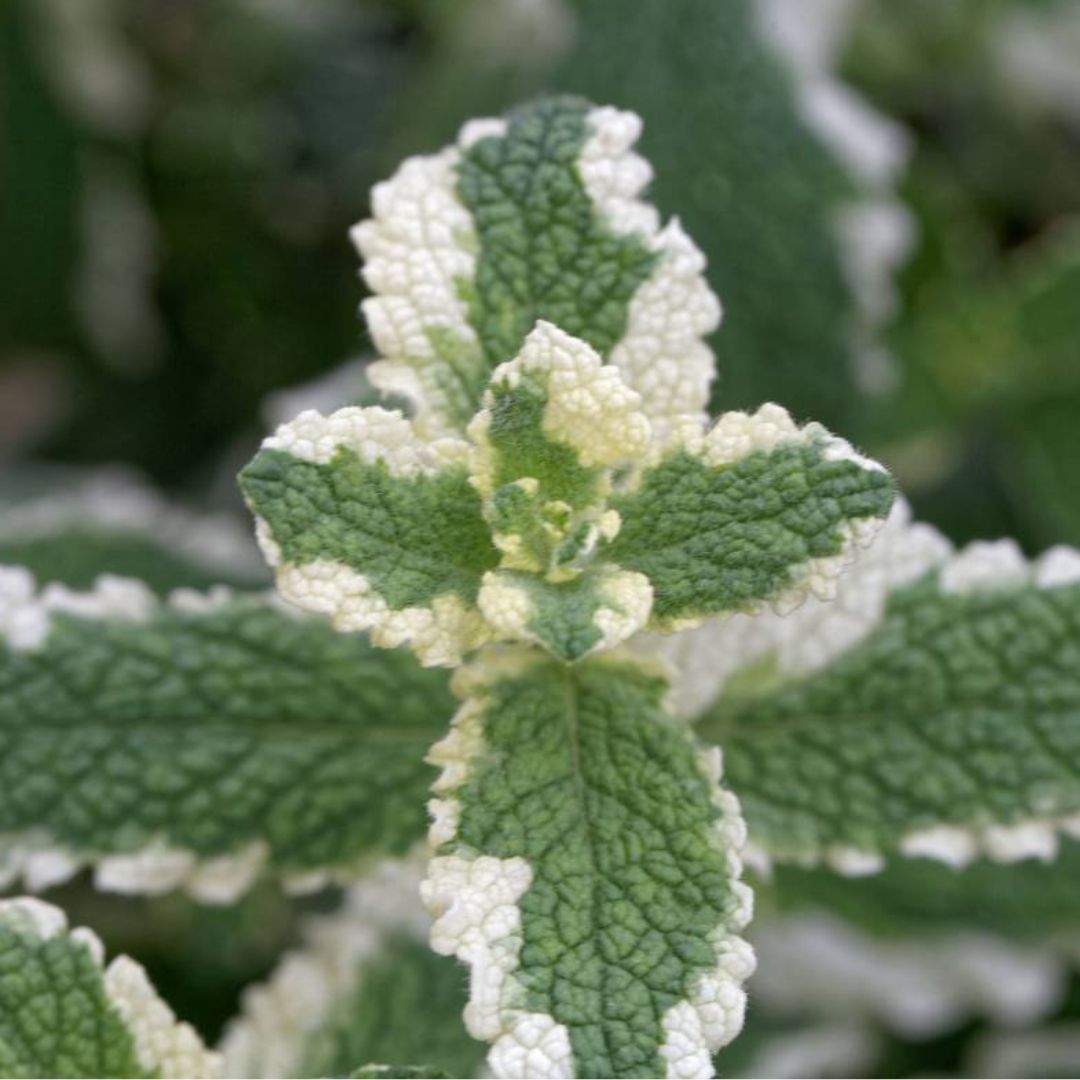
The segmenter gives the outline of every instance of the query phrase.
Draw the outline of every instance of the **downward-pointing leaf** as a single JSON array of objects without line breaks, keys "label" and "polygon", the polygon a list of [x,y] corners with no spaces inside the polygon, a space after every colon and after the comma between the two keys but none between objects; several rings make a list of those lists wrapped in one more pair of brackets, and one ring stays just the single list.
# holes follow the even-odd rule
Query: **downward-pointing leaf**
[{"label": "downward-pointing leaf", "polygon": [[432,842],[438,847],[423,890],[436,919],[433,946],[471,964],[471,998],[464,1017],[471,1034],[494,1042],[488,1063],[497,1076],[711,1076],[710,1051],[731,1039],[741,1027],[744,999],[740,984],[753,968],[753,955],[737,935],[749,915],[750,892],[738,882],[741,823],[735,801],[718,786],[719,759],[702,755],[660,706],[665,684],[626,664],[591,661],[567,669],[526,652],[490,656],[459,676],[459,689],[466,697],[450,734],[430,755],[444,770],[434,788]]}]

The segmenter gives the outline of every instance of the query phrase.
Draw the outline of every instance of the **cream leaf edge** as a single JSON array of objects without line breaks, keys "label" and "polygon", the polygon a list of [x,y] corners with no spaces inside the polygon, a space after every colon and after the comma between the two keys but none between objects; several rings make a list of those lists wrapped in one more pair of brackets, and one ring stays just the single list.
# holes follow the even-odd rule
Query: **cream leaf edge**
[{"label": "cream leaf edge", "polygon": [[[489,118],[470,121],[463,126],[455,143],[436,154],[407,158],[390,179],[374,185],[371,217],[355,225],[349,234],[363,262],[362,275],[373,294],[360,305],[382,358],[368,367],[369,380],[384,394],[399,394],[415,404],[417,429],[429,438],[453,433],[436,370],[438,354],[430,332],[446,334],[477,357],[481,348],[458,283],[475,281],[479,242],[471,215],[456,195],[456,170],[463,153],[480,138],[505,135],[506,120]],[[722,307],[704,278],[706,260],[675,218],[662,228],[657,211],[639,196],[652,177],[651,166],[632,149],[642,130],[639,116],[603,105],[586,113],[587,136],[577,162],[583,185],[600,216],[616,234],[634,234],[658,257],[655,267],[630,300],[625,331],[607,358],[644,400],[643,407],[662,436],[675,417],[689,413],[704,415],[715,370],[715,356],[703,339],[719,326]]]},{"label": "cream leaf edge", "polygon": [[[711,425],[690,416],[679,418],[664,449],[654,448],[654,464],[660,455],[682,450],[711,467],[722,469],[755,452],[770,452],[788,445],[819,446],[823,461],[850,461],[866,472],[887,472],[880,463],[856,452],[848,441],[833,434],[815,421],[799,427],[785,408],[775,403],[766,403],[752,413],[735,410],[722,413]],[[790,567],[788,583],[776,593],[745,605],[740,611],[713,616],[698,616],[654,622],[653,629],[676,635],[731,619],[735,615],[760,617],[767,607],[781,617],[797,610],[810,598],[823,601],[835,599],[843,573],[857,560],[861,549],[869,548],[888,518],[871,516],[838,522],[842,535],[840,550],[834,555],[812,558]]]},{"label": "cream leaf edge", "polygon": [[825,911],[815,910],[759,919],[749,935],[761,962],[749,991],[760,1008],[777,1015],[804,1014],[820,1019],[856,1019],[880,1023],[903,1038],[920,1040],[934,1037],[977,1015],[1004,1026],[1028,1026],[1052,1014],[1062,1003],[1070,970],[1068,959],[1054,941],[1022,943],[982,930],[939,932],[924,938],[885,939],[876,937]]},{"label": "cream leaf edge", "polygon": [[854,5],[848,0],[755,0],[754,12],[759,33],[785,67],[793,83],[797,108],[805,125],[849,175],[856,189],[856,196],[836,209],[831,225],[842,268],[856,303],[856,316],[848,330],[855,378],[866,392],[879,394],[892,390],[897,378],[892,354],[878,340],[880,331],[898,311],[899,294],[893,278],[913,247],[916,235],[915,219],[894,190],[911,156],[912,138],[906,129],[880,112],[837,76],[838,54],[852,22]]},{"label": "cream leaf edge", "polygon": [[[765,612],[748,621],[744,614],[713,621],[696,630],[668,638],[645,634],[630,645],[636,654],[659,661],[671,679],[670,708],[678,715],[694,718],[721,696],[728,681],[742,670],[771,656],[783,676],[797,677],[821,670],[864,641],[881,622],[889,595],[930,572],[938,571],[940,588],[944,593],[1030,585],[1044,590],[1080,584],[1080,550],[1059,544],[1029,562],[1013,540],[975,541],[959,551],[932,526],[912,521],[910,506],[899,498],[879,536],[838,582],[835,596],[828,604],[814,596],[794,613]],[[907,856],[931,858],[960,869],[982,855],[1003,864],[1033,858],[1049,861],[1056,856],[1059,834],[1080,838],[1080,813],[1032,818],[1007,825],[965,826],[943,825],[911,832],[899,842],[899,850]],[[885,863],[881,853],[836,846],[823,853],[821,861],[835,871],[852,877],[878,872]],[[746,863],[759,873],[768,874],[773,859],[751,838],[743,854]]]},{"label": "cream leaf edge", "polygon": [[[286,561],[267,521],[251,506],[255,520],[257,541],[266,561],[274,570],[276,588],[283,599],[304,611],[328,617],[335,629],[345,632],[368,631],[375,645],[387,648],[408,645],[425,666],[456,666],[465,654],[490,640],[491,632],[477,609],[452,593],[439,594],[428,604],[393,610],[367,577],[344,563],[327,558],[300,563]],[[260,449],[284,452],[300,460],[318,464],[328,464],[341,448],[352,451],[363,464],[383,462],[393,476],[433,475],[450,466],[466,466],[472,449],[465,440],[449,437],[429,441],[420,437],[413,422],[398,412],[377,406],[364,408],[348,406],[325,416],[315,410],[306,410],[265,438]]]},{"label": "cream leaf edge", "polygon": [[197,512],[164,499],[135,474],[123,468],[89,469],[61,493],[48,493],[22,499],[0,498],[0,542],[29,542],[58,536],[72,529],[94,529],[143,537],[163,549],[211,572],[255,576],[263,570],[259,554],[245,525],[236,516],[223,512]]}]

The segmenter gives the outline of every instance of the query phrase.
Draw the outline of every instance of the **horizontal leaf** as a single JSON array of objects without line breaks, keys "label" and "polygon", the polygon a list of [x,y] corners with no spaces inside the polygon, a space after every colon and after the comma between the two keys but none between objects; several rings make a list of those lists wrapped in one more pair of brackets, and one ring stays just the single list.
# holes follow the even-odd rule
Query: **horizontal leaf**
[{"label": "horizontal leaf", "polygon": [[430,921],[419,902],[418,887],[424,864],[419,859],[381,864],[349,889],[341,912],[308,920],[302,946],[284,957],[267,983],[245,990],[243,1012],[227,1031],[221,1046],[228,1075],[251,1077],[319,1077],[353,1075],[358,1063],[405,1061],[424,1062],[426,1067],[400,1072],[395,1068],[371,1066],[372,1075],[475,1076],[483,1062],[483,1046],[466,1035],[460,1019],[465,1002],[464,981],[458,966],[431,951],[424,940]]},{"label": "horizontal leaf", "polygon": [[623,568],[645,574],[654,589],[653,620],[678,627],[717,614],[758,609],[766,601],[782,607],[796,606],[809,594],[830,597],[842,568],[851,561],[853,546],[867,543],[887,516],[895,495],[892,481],[882,467],[854,453],[849,445],[815,424],[798,429],[783,408],[766,404],[754,414],[726,413],[705,433],[691,422],[657,464],[645,471],[634,491],[613,498],[611,504],[621,517],[621,527],[606,554]]},{"label": "horizontal leaf", "polygon": [[713,370],[713,356],[701,339],[719,322],[719,305],[703,280],[704,259],[675,222],[662,230],[655,210],[637,197],[652,175],[647,163],[630,150],[642,127],[633,114],[591,106],[580,98],[546,98],[513,112],[506,120],[476,120],[464,126],[455,144],[435,155],[407,159],[392,178],[373,189],[373,218],[355,227],[352,237],[365,261],[363,274],[374,295],[362,305],[375,343],[385,358],[370,368],[372,383],[417,401],[419,427],[427,436],[461,430],[475,413],[492,370],[515,355],[537,320],[547,320],[588,343],[618,368],[632,387],[648,394],[647,408],[658,421],[682,413],[703,411]]},{"label": "horizontal leaf", "polygon": [[753,955],[738,936],[749,915],[750,893],[738,880],[742,824],[735,801],[718,786],[719,760],[697,752],[683,730],[662,713],[663,682],[623,663],[592,661],[568,669],[525,651],[484,657],[458,677],[457,689],[466,697],[449,736],[434,748],[430,759],[444,769],[433,790],[431,840],[437,851],[423,887],[425,900],[437,917],[431,940],[438,952],[454,953],[471,966],[471,999],[464,1018],[471,1034],[494,1042],[488,1062],[495,1075],[711,1076],[710,1052],[734,1037],[743,1022],[742,982],[753,968]]},{"label": "horizontal leaf", "polygon": [[160,594],[177,587],[204,588],[223,583],[239,587],[264,587],[268,577],[246,527],[234,514],[202,513],[166,501],[126,470],[104,469],[40,470],[30,469],[25,481],[28,491],[20,490],[21,470],[0,483],[0,564],[24,566],[40,580],[57,581],[74,588],[88,588],[101,572],[139,578]]},{"label": "horizontal leaf", "polygon": [[207,1051],[191,1026],[176,1021],[172,1012],[156,994],[141,966],[123,955],[104,966],[104,945],[86,927],[69,931],[63,911],[31,897],[0,901],[0,1071],[6,1077],[212,1077],[221,1074],[218,1056]]},{"label": "horizontal leaf", "polygon": [[99,885],[125,891],[160,891],[183,884],[204,899],[229,899],[245,887],[263,863],[290,876],[347,871],[367,855],[408,849],[423,832],[422,801],[432,774],[421,756],[453,709],[442,675],[421,670],[406,653],[373,651],[364,641],[289,614],[264,599],[181,594],[165,605],[136,582],[103,578],[91,593],[73,593],[54,585],[38,593],[26,572],[7,568],[0,577],[0,681],[0,820],[6,877],[23,873],[35,888],[68,876],[84,863],[96,863]]},{"label": "horizontal leaf", "polygon": [[821,869],[777,864],[765,889],[770,903],[787,914],[813,909],[827,910],[869,934],[885,940],[900,940],[930,933],[959,934],[974,930],[1019,942],[1040,944],[1074,934],[1080,925],[1075,896],[1076,883],[1080,878],[1080,841],[1063,837],[1057,857],[1049,862],[1031,860],[1004,864],[982,857],[960,870],[937,861],[891,856],[878,874],[852,879]]},{"label": "horizontal leaf", "polygon": [[[1080,801],[1080,554],[1057,548],[1029,567],[1013,544],[976,544],[893,589],[877,591],[878,614],[838,648],[827,617],[818,624],[819,657],[801,670],[784,669],[781,651],[760,654],[758,668],[732,680],[701,720],[701,734],[724,743],[730,781],[745,805],[754,845],[777,859],[812,861],[823,857],[851,872],[874,869],[885,852],[897,850],[963,864],[982,851],[999,860],[1054,855],[1057,828],[1075,828]],[[902,551],[904,526],[887,552]]]},{"label": "horizontal leaf", "polygon": [[461,653],[483,642],[487,631],[474,605],[482,574],[498,560],[463,460],[468,446],[453,439],[426,445],[417,438],[409,421],[385,409],[348,407],[326,417],[308,411],[264,441],[262,449],[240,475],[240,485],[259,522],[259,538],[283,596],[304,609],[329,615],[340,630],[372,630],[374,642],[387,648],[408,642],[426,664],[454,665]]}]

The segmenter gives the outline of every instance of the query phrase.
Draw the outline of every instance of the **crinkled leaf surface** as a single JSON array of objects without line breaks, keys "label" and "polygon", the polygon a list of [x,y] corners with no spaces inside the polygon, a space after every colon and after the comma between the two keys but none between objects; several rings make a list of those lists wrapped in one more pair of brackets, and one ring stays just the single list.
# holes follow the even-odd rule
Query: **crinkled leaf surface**
[{"label": "crinkled leaf surface", "polygon": [[408,654],[375,652],[361,638],[340,636],[317,622],[297,618],[261,599],[232,599],[199,611],[145,599],[137,618],[97,613],[95,618],[49,610],[46,636],[29,649],[0,641],[0,829],[17,848],[61,848],[77,861],[134,853],[156,845],[204,860],[259,848],[275,869],[292,873],[345,868],[367,854],[407,849],[423,832],[423,796],[432,775],[421,756],[453,711],[443,676],[420,670]]},{"label": "crinkled leaf surface", "polygon": [[364,260],[363,275],[373,294],[362,306],[375,343],[384,358],[368,369],[372,382],[385,391],[400,393],[416,403],[418,427],[429,436],[461,431],[476,412],[493,369],[515,356],[537,321],[548,321],[584,341],[623,372],[631,386],[647,394],[646,410],[660,418],[704,409],[713,372],[712,354],[701,340],[719,321],[719,305],[703,279],[704,258],[675,221],[662,229],[656,211],[638,197],[652,175],[648,164],[631,150],[642,126],[635,115],[570,97],[549,97],[518,108],[503,119],[476,120],[464,125],[454,143],[439,153],[406,159],[395,174],[372,191],[372,218],[358,225],[351,234]]},{"label": "crinkled leaf surface", "polygon": [[748,916],[749,893],[737,880],[741,823],[736,804],[717,787],[717,762],[701,756],[683,730],[661,712],[662,681],[625,664],[592,661],[567,669],[530,654],[508,654],[463,673],[459,689],[467,695],[450,734],[431,754],[444,770],[434,789],[432,840],[438,847],[424,886],[425,899],[437,918],[431,937],[437,951],[457,954],[471,965],[471,1000],[465,1016],[471,1034],[494,1041],[489,1063],[496,1075],[552,1074],[614,1076],[708,1075],[709,1051],[733,1037],[741,1025],[744,1000],[740,985],[753,966],[752,955],[737,935]]},{"label": "crinkled leaf surface", "polygon": [[687,447],[677,446],[644,473],[635,491],[614,497],[611,504],[621,517],[621,529],[606,552],[613,561],[648,578],[654,590],[653,618],[663,623],[752,609],[765,602],[832,592],[846,554],[863,529],[869,537],[887,516],[895,496],[892,480],[878,465],[853,454],[847,446],[814,424],[798,430],[783,409],[768,405],[753,415],[726,413],[706,435]]},{"label": "crinkled leaf surface", "polygon": [[178,1023],[151,987],[141,967],[123,956],[104,967],[104,948],[96,936],[85,928],[69,931],[62,911],[33,898],[0,901],[0,1072],[7,1077],[204,1077],[217,1075],[217,1056],[207,1052],[192,1028]]},{"label": "crinkled leaf surface", "polygon": [[476,328],[491,368],[515,355],[537,319],[543,319],[584,340],[602,354],[608,354],[625,332],[630,299],[650,273],[657,258],[635,234],[618,235],[601,217],[582,180],[577,161],[590,134],[587,119],[591,106],[583,98],[545,98],[510,115],[505,132],[483,137],[465,151],[458,169],[458,194],[475,222],[479,246],[475,284],[469,294],[470,320]]},{"label": "crinkled leaf surface", "polygon": [[958,588],[943,580],[946,568],[892,593],[879,626],[824,668],[800,678],[759,680],[758,689],[723,695],[701,720],[702,735],[723,742],[729,779],[744,804],[754,843],[782,859],[815,858],[835,847],[871,854],[904,848],[961,862],[982,847],[1004,859],[1038,853],[1052,842],[1052,828],[1080,810],[1080,588],[1073,574],[1037,581],[1028,576]]}]

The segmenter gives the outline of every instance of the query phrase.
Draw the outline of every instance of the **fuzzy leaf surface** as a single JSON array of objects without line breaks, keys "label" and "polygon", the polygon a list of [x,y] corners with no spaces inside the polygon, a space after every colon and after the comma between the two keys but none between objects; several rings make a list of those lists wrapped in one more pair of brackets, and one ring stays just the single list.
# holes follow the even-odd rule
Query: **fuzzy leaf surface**
[{"label": "fuzzy leaf surface", "polygon": [[754,414],[726,413],[704,437],[693,433],[688,445],[677,445],[643,475],[635,490],[611,499],[622,525],[606,553],[613,561],[648,578],[654,590],[653,618],[662,624],[757,608],[765,601],[798,602],[809,592],[829,596],[852,545],[869,537],[886,518],[896,495],[891,479],[879,465],[859,457],[817,425],[797,429],[784,409],[767,405]]},{"label": "fuzzy leaf surface", "polygon": [[816,858],[834,848],[874,855],[899,848],[963,863],[981,849],[1003,860],[1054,852],[1053,830],[1080,813],[1080,589],[1075,576],[1076,555],[1060,555],[1070,573],[1052,573],[1050,560],[1033,574],[1019,562],[1012,577],[957,586],[956,566],[935,570],[889,594],[880,623],[867,636],[816,671],[790,679],[767,671],[722,695],[701,720],[702,735],[723,742],[729,778],[745,807],[754,843],[780,859]]},{"label": "fuzzy leaf surface", "polygon": [[[422,755],[453,709],[444,679],[401,652],[377,652],[359,638],[341,636],[317,622],[297,618],[258,598],[235,598],[199,611],[157,602],[145,594],[139,612],[91,615],[47,610],[47,633],[33,648],[0,640],[0,828],[11,856],[58,848],[76,865],[161,847],[195,863],[258,849],[275,870],[291,874],[346,868],[368,854],[406,850],[423,832],[423,795],[432,777]],[[47,603],[48,590],[25,608]],[[180,865],[176,884],[188,873]]]},{"label": "fuzzy leaf surface", "polygon": [[437,951],[456,954],[472,966],[472,997],[465,1016],[471,1035],[493,1041],[489,1064],[496,1075],[551,1074],[622,1076],[708,1075],[710,1050],[732,1038],[742,1023],[742,981],[753,967],[752,954],[737,935],[748,915],[749,893],[738,881],[741,825],[736,804],[717,786],[717,761],[700,755],[691,740],[660,708],[665,683],[625,664],[593,661],[568,668],[512,652],[461,675],[457,688],[467,695],[449,736],[433,750],[431,759],[445,770],[436,784],[431,839],[438,846],[423,891],[436,920],[431,939]]}]

